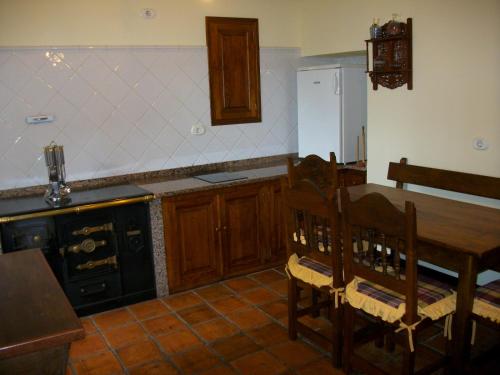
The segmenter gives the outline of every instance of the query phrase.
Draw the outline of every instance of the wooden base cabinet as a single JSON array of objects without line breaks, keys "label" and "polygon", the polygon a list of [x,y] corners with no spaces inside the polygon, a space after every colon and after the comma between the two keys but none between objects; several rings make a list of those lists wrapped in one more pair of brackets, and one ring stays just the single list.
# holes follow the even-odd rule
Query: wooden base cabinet
[{"label": "wooden base cabinet", "polygon": [[284,263],[286,255],[284,247],[283,228],[281,215],[280,185],[278,180],[223,188],[206,192],[189,193],[163,199],[163,205],[169,291],[175,292],[210,283],[224,278],[255,271],[264,268]]}]

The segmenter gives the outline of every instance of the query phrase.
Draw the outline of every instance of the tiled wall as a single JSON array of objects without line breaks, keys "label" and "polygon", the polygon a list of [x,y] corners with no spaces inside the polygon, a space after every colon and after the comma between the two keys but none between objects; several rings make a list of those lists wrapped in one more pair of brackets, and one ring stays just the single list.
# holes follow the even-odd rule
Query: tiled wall
[{"label": "tiled wall", "polygon": [[[0,49],[0,189],[45,184],[47,180],[42,148],[52,140],[65,146],[67,176],[69,181],[224,161],[297,152],[297,140],[296,69],[299,63],[299,50],[291,48],[261,48],[261,86],[263,123],[210,127],[208,78],[206,48],[160,47],[156,48],[116,48]],[[54,123],[39,125],[26,125],[26,115],[47,114],[56,116]],[[202,135],[190,135],[191,126],[202,124],[207,131]]]}]

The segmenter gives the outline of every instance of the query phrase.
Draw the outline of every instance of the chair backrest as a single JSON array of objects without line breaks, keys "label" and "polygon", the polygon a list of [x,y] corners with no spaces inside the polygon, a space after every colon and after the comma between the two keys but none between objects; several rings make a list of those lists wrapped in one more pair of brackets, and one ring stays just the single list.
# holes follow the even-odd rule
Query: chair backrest
[{"label": "chair backrest", "polygon": [[[393,205],[389,200],[379,193],[370,193],[355,201],[351,201],[346,188],[341,188],[341,197],[344,267],[344,276],[346,284],[352,281],[356,276],[384,287],[405,296],[406,308],[405,322],[410,323],[418,321],[417,310],[417,265],[415,248],[416,244],[416,213],[414,203],[406,201],[404,213]],[[401,260],[401,253],[405,254],[405,260]]]},{"label": "chair backrest", "polygon": [[338,287],[342,280],[342,265],[339,229],[340,223],[336,190],[330,189],[326,191],[321,189],[309,180],[301,180],[292,187],[288,186],[287,180],[282,180],[283,207],[284,211],[286,241],[288,256],[296,253],[299,257],[306,256],[333,268],[334,287]]},{"label": "chair backrest", "polygon": [[331,188],[335,190],[338,186],[337,166],[335,153],[331,152],[330,155],[330,161],[326,161],[316,155],[309,155],[305,158],[297,165],[294,165],[293,158],[288,158],[287,166],[288,172],[288,181],[289,187],[293,187],[297,183],[302,180],[309,180],[321,189]]},{"label": "chair backrest", "polygon": [[400,163],[390,162],[389,165],[387,179],[396,181],[396,188],[403,188],[403,184],[407,183],[474,195],[496,199],[500,199],[500,178],[454,171],[411,165],[407,164],[407,158],[401,158]]}]

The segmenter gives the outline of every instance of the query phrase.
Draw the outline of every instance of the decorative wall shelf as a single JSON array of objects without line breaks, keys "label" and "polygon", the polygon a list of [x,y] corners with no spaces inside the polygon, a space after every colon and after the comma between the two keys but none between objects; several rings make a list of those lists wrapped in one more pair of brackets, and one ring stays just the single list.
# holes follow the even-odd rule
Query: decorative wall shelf
[{"label": "decorative wall shelf", "polygon": [[[373,89],[377,91],[378,85],[391,89],[397,88],[406,84],[408,89],[412,90],[413,86],[412,75],[412,19],[408,18],[406,23],[390,21],[385,24],[381,27],[382,31],[380,37],[366,40],[367,58],[367,72],[371,79],[373,85]],[[369,45],[372,44],[372,63],[370,71],[370,64]]]}]

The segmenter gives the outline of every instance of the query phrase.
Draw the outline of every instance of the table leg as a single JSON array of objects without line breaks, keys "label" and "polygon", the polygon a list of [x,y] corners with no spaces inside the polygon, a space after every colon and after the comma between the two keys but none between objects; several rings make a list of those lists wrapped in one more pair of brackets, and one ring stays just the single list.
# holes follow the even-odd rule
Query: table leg
[{"label": "table leg", "polygon": [[471,336],[471,315],[474,297],[478,267],[476,258],[470,255],[463,255],[462,259],[460,263],[456,311],[453,321],[452,352],[452,374],[460,374],[465,372],[469,360]]}]

